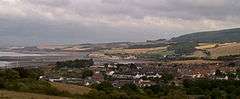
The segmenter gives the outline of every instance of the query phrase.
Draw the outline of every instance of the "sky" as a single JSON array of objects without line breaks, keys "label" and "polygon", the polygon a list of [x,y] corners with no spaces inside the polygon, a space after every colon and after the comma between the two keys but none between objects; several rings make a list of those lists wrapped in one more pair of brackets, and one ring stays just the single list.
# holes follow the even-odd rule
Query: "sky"
[{"label": "sky", "polygon": [[144,41],[150,39],[160,39],[164,38],[167,39],[181,35],[198,31],[217,30],[231,28],[236,28],[240,27],[240,0],[0,0],[0,45],[28,45],[51,44],[68,44],[106,42],[129,41]]}]

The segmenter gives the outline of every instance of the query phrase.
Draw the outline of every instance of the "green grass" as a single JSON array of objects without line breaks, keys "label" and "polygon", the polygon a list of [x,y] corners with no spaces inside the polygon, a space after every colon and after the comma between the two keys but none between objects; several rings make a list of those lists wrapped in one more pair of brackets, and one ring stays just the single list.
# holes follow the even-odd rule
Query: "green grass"
[{"label": "green grass", "polygon": [[167,55],[172,55],[175,53],[173,51],[161,50],[155,50],[157,51],[152,51],[142,54],[141,54],[137,57],[141,58],[154,59],[158,59]]},{"label": "green grass", "polygon": [[239,55],[240,53],[240,43],[232,43],[234,44],[223,45],[225,46],[221,45],[219,46],[214,48],[206,49],[206,51],[210,53],[209,55],[211,56],[207,56],[205,53],[204,55],[204,52],[199,50],[194,52],[193,55],[189,55],[189,57],[206,57],[210,58],[215,59],[222,56],[237,55]]},{"label": "green grass", "polygon": [[87,87],[75,85],[70,84],[56,83],[50,83],[59,90],[61,91],[68,92],[71,94],[76,94],[83,95],[88,93],[93,89],[91,89]]},{"label": "green grass", "polygon": [[0,90],[0,99],[71,99],[66,97],[53,96],[38,94],[33,93],[19,92],[12,91]]}]

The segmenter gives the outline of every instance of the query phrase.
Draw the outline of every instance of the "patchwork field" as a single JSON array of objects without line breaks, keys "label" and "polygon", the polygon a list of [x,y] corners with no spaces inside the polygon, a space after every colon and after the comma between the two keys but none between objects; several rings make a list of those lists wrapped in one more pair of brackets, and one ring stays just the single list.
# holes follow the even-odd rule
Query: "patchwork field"
[{"label": "patchwork field", "polygon": [[125,49],[119,48],[108,50],[103,50],[89,54],[89,57],[93,58],[106,59],[118,59],[125,58],[131,56],[135,57],[135,56],[139,58],[140,57],[144,56],[146,59],[148,56],[152,57],[156,57],[172,54],[172,52],[165,50],[168,48],[166,47],[158,47],[154,48],[145,48],[129,49]]},{"label": "patchwork field", "polygon": [[160,49],[158,50],[150,51],[146,53],[138,55],[139,58],[144,58],[142,59],[147,58],[149,58],[158,59],[165,56],[169,55],[173,55],[175,53],[173,51],[169,51],[165,49]]},{"label": "patchwork field", "polygon": [[140,54],[149,52],[161,50],[166,49],[166,47],[159,47],[155,48],[145,48],[131,49],[116,49],[106,50],[102,51],[103,53],[114,54],[126,54],[124,53],[129,54]]},{"label": "patchwork field", "polygon": [[209,56],[210,54],[209,58],[213,58],[214,59],[220,56],[236,55],[239,55],[240,53],[240,43],[232,43],[216,44],[209,44],[205,43],[203,44],[199,44],[199,46],[195,48],[198,49],[198,50],[193,53],[193,55],[188,56],[191,57],[207,57],[206,53],[204,53],[204,51],[209,52]]},{"label": "patchwork field", "polygon": [[240,54],[240,43],[230,43],[226,44],[218,45],[220,46],[215,48],[209,49],[208,50],[211,54],[212,59],[213,58],[216,58],[220,56],[236,55]]},{"label": "patchwork field", "polygon": [[200,43],[198,47],[195,48],[201,50],[209,49],[217,47],[217,44],[212,44],[204,43]]},{"label": "patchwork field", "polygon": [[167,63],[172,64],[199,64],[212,63],[221,63],[221,61],[215,61],[201,60],[186,60],[182,61],[172,61]]},{"label": "patchwork field", "polygon": [[204,51],[197,50],[199,51],[195,51],[192,55],[188,55],[187,57],[206,57],[208,56],[204,53],[202,52]]}]

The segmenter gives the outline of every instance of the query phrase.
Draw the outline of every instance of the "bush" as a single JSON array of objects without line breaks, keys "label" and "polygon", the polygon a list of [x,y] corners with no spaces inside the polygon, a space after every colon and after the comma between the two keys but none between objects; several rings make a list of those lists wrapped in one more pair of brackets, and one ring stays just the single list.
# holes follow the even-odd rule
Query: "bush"
[{"label": "bush", "polygon": [[20,77],[23,78],[27,78],[38,79],[39,77],[40,76],[44,74],[43,71],[38,68],[28,69],[26,69],[21,67],[19,68],[15,68],[14,70],[18,72]]},{"label": "bush", "polygon": [[92,70],[86,69],[85,68],[82,72],[82,78],[85,78],[90,77],[94,74]]}]

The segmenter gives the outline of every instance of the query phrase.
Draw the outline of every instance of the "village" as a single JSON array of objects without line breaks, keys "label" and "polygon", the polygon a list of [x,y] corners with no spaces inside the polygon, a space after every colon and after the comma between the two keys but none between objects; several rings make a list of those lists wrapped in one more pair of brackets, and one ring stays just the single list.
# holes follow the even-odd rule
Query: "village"
[{"label": "village", "polygon": [[[239,68],[237,67],[240,63],[239,61],[229,62],[218,61],[202,60],[183,60],[185,61],[163,62],[150,62],[120,63],[115,62],[99,64],[97,65],[94,64],[90,66],[85,67],[69,68],[64,67],[59,69],[52,69],[55,70],[39,78],[52,82],[58,82],[63,83],[74,84],[84,86],[90,86],[95,84],[99,84],[105,81],[111,82],[112,86],[119,88],[124,85],[129,83],[133,83],[140,87],[152,86],[161,83],[175,84],[177,86],[181,86],[183,81],[187,79],[191,80],[194,79],[198,79],[221,80],[239,80],[240,75],[239,74]],[[87,73],[83,74],[85,71],[89,71]],[[57,74],[60,72],[65,74]]]}]

